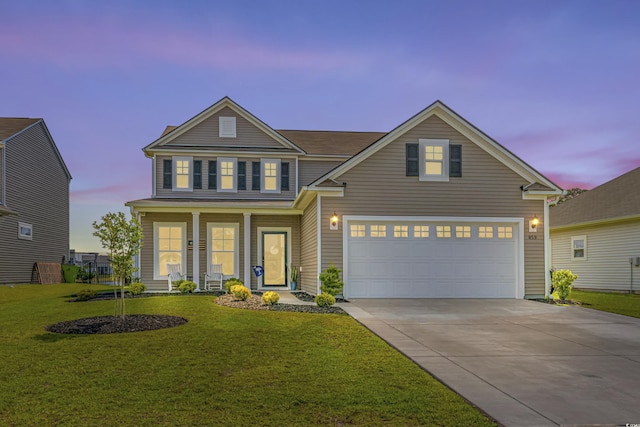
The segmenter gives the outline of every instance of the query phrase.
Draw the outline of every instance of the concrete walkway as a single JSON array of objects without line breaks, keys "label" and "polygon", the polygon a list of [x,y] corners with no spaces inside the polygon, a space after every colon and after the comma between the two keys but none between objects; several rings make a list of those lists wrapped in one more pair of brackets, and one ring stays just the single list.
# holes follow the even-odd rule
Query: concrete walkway
[{"label": "concrete walkway", "polygon": [[451,388],[505,426],[620,426],[640,422],[640,319],[606,313],[579,307],[554,306],[527,300],[413,299],[362,299],[339,305],[361,323]]},{"label": "concrete walkway", "polygon": [[289,291],[277,291],[280,297],[279,302],[279,303],[284,304],[308,305],[316,305],[315,302],[311,302],[303,301],[299,299]]}]

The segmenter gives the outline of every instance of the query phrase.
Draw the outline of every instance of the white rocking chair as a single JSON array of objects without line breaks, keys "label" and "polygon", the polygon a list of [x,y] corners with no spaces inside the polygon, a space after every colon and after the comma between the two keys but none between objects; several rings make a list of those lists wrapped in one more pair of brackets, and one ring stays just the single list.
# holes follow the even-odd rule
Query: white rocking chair
[{"label": "white rocking chair", "polygon": [[205,290],[212,290],[212,285],[218,289],[222,290],[223,281],[222,264],[210,264],[209,269],[207,273],[205,273]]},{"label": "white rocking chair", "polygon": [[180,272],[181,267],[180,264],[167,264],[168,280],[168,288],[170,292],[174,290],[174,283],[181,280],[185,280],[186,276]]}]

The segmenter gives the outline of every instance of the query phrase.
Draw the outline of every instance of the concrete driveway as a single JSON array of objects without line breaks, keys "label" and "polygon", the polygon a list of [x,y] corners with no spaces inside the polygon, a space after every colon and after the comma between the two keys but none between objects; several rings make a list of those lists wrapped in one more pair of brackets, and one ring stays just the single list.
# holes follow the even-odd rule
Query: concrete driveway
[{"label": "concrete driveway", "polygon": [[340,305],[353,317],[451,388],[506,426],[613,425],[640,424],[640,320],[578,307],[554,306],[527,300],[421,299],[359,299]]}]

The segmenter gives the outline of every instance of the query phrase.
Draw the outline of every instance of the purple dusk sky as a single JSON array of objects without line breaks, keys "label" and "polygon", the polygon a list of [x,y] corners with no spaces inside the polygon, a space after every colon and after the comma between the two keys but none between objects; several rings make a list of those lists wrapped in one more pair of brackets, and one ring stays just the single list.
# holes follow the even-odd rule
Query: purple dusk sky
[{"label": "purple dusk sky", "polygon": [[247,1],[164,1],[20,0],[0,4],[0,76],[2,98],[0,116],[44,118],[74,178],[71,187],[71,247],[81,251],[101,251],[90,224],[109,211],[124,210],[124,202],[151,195],[151,164],[140,149],[157,138],[166,125],[180,124],[227,95],[275,129],[388,131],[438,99],[562,187],[594,187],[640,165],[640,0],[579,0],[357,1],[333,0]]}]

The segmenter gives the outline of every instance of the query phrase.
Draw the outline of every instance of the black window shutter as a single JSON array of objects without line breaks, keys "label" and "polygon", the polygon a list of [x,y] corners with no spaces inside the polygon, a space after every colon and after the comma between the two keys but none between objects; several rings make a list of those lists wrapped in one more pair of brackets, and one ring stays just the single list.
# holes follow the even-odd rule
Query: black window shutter
[{"label": "black window shutter", "polygon": [[458,144],[456,145],[449,145],[449,155],[450,159],[449,163],[449,177],[462,177],[462,146]]},{"label": "black window shutter", "polygon": [[419,144],[411,143],[406,145],[406,176],[419,176],[419,170],[418,166],[419,160]]},{"label": "black window shutter", "polygon": [[163,160],[163,188],[166,189],[171,189],[172,187],[172,160],[170,159],[167,159]]},{"label": "black window shutter", "polygon": [[260,174],[261,164],[260,162],[252,162],[252,190],[260,190],[260,184],[261,178]]},{"label": "black window shutter", "polygon": [[208,164],[208,188],[211,189],[217,189],[217,161],[209,161]]},{"label": "black window shutter", "polygon": [[194,160],[193,163],[193,188],[196,189],[201,189],[202,187],[202,161],[200,160]]},{"label": "black window shutter", "polygon": [[246,162],[242,161],[240,161],[239,163],[238,161],[237,188],[239,190],[246,190]]},{"label": "black window shutter", "polygon": [[288,162],[286,163],[281,163],[281,191],[289,191],[289,164]]}]

